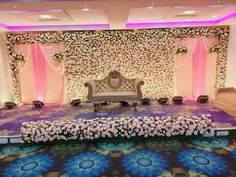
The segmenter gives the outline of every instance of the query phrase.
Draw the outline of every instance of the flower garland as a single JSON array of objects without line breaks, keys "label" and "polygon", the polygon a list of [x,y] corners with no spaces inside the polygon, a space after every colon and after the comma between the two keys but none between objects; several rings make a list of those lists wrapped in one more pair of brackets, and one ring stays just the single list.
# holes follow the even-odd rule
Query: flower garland
[{"label": "flower garland", "polygon": [[142,117],[125,117],[117,118],[119,117],[109,118],[97,118],[88,120],[82,119],[77,120],[55,121],[43,121],[45,120],[35,122],[31,121],[23,123],[21,129],[21,135],[24,141],[29,142],[44,142],[56,140],[68,140],[73,139],[88,140],[92,140],[100,138],[113,137],[122,137],[129,138],[137,136],[151,137],[156,136],[166,136],[168,137],[178,135],[184,135],[188,136],[193,135],[203,134],[206,132],[211,131],[214,126],[211,119],[210,120],[210,115],[203,115],[199,117],[195,116],[184,116]]},{"label": "flower garland", "polygon": [[19,54],[16,53],[12,55],[13,62],[14,61],[20,61],[25,62],[24,56],[23,55],[18,53]]},{"label": "flower garland", "polygon": [[183,54],[187,53],[187,48],[185,47],[180,47],[176,50],[176,54],[185,53]]},{"label": "flower garland", "polygon": [[222,51],[221,47],[219,45],[215,45],[209,49],[209,52],[212,53],[221,53]]},{"label": "flower garland", "polygon": [[60,62],[60,61],[64,60],[64,54],[62,52],[58,52],[54,54],[53,57],[54,60]]}]

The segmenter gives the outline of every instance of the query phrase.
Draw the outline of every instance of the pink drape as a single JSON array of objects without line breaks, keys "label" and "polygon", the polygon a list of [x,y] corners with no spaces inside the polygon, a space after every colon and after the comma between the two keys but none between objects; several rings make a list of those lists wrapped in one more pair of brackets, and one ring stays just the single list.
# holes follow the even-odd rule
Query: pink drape
[{"label": "pink drape", "polygon": [[33,65],[34,69],[35,83],[37,96],[37,100],[44,101],[44,99],[46,92],[47,85],[46,80],[46,72],[45,59],[43,55],[39,46],[39,44],[33,44],[32,47]]},{"label": "pink drape", "polygon": [[205,48],[204,43],[202,38],[199,38],[196,47],[193,54],[193,72],[192,77],[193,77],[192,81],[193,89],[193,97],[197,97],[200,95],[204,94],[205,82],[206,64],[207,52]]},{"label": "pink drape", "polygon": [[24,63],[18,62],[18,67],[20,82],[22,101],[22,103],[27,104],[31,104],[33,100],[40,100],[45,102],[43,103],[55,103],[59,104],[64,103],[64,61],[58,62],[53,60],[53,55],[57,52],[63,52],[63,44],[29,44],[27,45],[19,45],[14,47],[15,52],[23,54],[25,57],[26,62]]},{"label": "pink drape", "polygon": [[174,76],[175,86],[175,91],[174,95],[180,95],[188,99],[192,98],[192,55],[194,51],[195,47],[197,43],[197,39],[193,38],[187,38],[180,40],[180,39],[176,41],[176,44],[177,48],[183,46],[187,47],[188,52],[185,54],[179,54],[175,55],[175,72]]},{"label": "pink drape", "polygon": [[180,54],[176,55],[175,60],[174,86],[175,90],[174,95],[181,95],[187,99],[191,99],[201,94],[206,94],[213,98],[215,94],[216,70],[217,54],[208,52],[211,47],[218,43],[217,38],[210,38],[203,37],[199,38],[186,38],[182,40],[176,40],[176,47],[184,46],[187,47],[188,51],[186,54]]}]

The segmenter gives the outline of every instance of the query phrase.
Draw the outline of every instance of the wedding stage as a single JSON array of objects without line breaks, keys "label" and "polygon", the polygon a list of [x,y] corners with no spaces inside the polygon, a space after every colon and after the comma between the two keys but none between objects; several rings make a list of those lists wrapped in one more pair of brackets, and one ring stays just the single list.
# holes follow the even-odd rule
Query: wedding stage
[{"label": "wedding stage", "polygon": [[20,134],[22,123],[32,121],[34,122],[39,121],[63,121],[84,119],[88,120],[98,118],[111,118],[118,117],[116,118],[133,117],[139,118],[150,117],[177,116],[200,116],[204,114],[208,114],[212,116],[210,118],[215,125],[218,130],[222,129],[223,130],[232,129],[236,128],[236,118],[218,109],[213,107],[213,103],[211,102],[208,104],[199,104],[198,102],[191,100],[184,101],[182,105],[176,105],[172,104],[168,105],[159,105],[156,101],[152,100],[150,105],[143,105],[139,102],[137,111],[134,111],[131,104],[128,106],[122,106],[119,104],[115,104],[101,105],[99,112],[94,112],[92,103],[82,103],[82,106],[78,107],[73,107],[69,104],[61,105],[46,105],[41,109],[33,109],[31,105],[27,105],[19,106],[14,109],[10,110],[0,109],[0,128],[1,136],[7,137],[15,136],[19,136]]}]

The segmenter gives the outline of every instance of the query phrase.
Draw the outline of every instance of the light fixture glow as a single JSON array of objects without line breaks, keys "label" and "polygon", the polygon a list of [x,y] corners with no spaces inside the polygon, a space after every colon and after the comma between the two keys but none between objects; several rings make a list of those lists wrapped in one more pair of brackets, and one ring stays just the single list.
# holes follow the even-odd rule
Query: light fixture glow
[{"label": "light fixture glow", "polygon": [[144,21],[147,19],[143,17],[139,20]]},{"label": "light fixture glow", "polygon": [[217,15],[213,15],[212,18],[217,18],[218,16]]},{"label": "light fixture glow", "polygon": [[93,19],[88,20],[91,22],[92,22],[96,21]]},{"label": "light fixture glow", "polygon": [[184,11],[184,14],[188,15],[189,14],[193,14],[197,11],[193,10],[186,10],[188,11]]},{"label": "light fixture glow", "polygon": [[89,11],[89,8],[85,7],[81,10],[83,10],[85,12]]},{"label": "light fixture glow", "polygon": [[51,19],[53,17],[50,15],[39,15],[40,18],[45,19]]},{"label": "light fixture glow", "polygon": [[148,10],[155,8],[152,6],[148,6],[147,9],[150,9]]}]

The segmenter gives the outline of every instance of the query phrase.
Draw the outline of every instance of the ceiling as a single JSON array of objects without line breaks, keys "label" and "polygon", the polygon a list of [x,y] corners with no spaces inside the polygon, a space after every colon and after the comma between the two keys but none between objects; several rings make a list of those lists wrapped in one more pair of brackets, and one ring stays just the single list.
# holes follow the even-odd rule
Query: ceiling
[{"label": "ceiling", "polygon": [[162,27],[193,26],[216,25],[235,24],[236,22],[236,0],[154,0],[121,0],[117,1],[111,0],[89,0],[85,1],[67,0],[27,0],[23,1],[17,0],[2,0],[0,3],[0,30],[9,31],[60,30],[76,30],[99,29],[116,29],[139,28],[155,28]]}]

